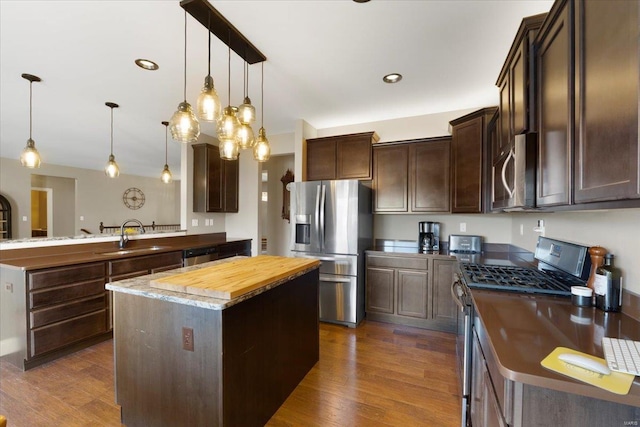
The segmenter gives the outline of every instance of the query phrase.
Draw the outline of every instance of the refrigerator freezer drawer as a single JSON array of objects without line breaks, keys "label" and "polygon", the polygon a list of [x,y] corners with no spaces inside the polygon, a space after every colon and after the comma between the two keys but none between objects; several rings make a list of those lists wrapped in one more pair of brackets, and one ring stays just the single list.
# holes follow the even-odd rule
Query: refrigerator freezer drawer
[{"label": "refrigerator freezer drawer", "polygon": [[316,259],[321,261],[320,269],[320,273],[323,274],[351,276],[357,276],[358,272],[358,255],[344,255],[326,254],[314,253],[292,252],[293,257],[307,258]]},{"label": "refrigerator freezer drawer", "polygon": [[356,324],[357,320],[357,278],[354,276],[341,276],[320,274],[319,293],[319,301],[320,320],[325,322],[346,323]]}]

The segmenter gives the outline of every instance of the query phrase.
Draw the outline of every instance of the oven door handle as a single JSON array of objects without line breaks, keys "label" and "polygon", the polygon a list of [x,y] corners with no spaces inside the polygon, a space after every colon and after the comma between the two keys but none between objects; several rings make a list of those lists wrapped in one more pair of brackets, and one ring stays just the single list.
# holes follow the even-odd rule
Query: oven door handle
[{"label": "oven door handle", "polygon": [[451,290],[451,294],[455,303],[456,303],[462,312],[464,312],[465,311],[465,307],[456,291],[457,288],[461,285],[458,278],[452,283]]}]

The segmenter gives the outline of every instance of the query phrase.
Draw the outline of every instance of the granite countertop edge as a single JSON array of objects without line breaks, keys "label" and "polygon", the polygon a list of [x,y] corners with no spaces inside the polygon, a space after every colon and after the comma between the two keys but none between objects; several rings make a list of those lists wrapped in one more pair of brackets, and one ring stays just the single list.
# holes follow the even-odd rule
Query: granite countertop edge
[{"label": "granite countertop edge", "polygon": [[235,257],[213,261],[193,266],[180,268],[159,273],[113,282],[106,284],[106,289],[117,292],[176,303],[214,310],[223,310],[276,287],[290,280],[303,275],[318,268],[317,264],[283,278],[274,281],[266,285],[235,298],[228,300],[184,293],[149,287],[150,280],[158,279],[178,274],[218,265],[240,259],[248,258],[241,256]]}]

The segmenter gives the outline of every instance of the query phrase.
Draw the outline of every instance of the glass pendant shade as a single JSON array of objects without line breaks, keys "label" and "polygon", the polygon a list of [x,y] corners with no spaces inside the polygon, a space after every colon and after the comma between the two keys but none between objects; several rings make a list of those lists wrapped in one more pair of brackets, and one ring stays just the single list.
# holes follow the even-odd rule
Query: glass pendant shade
[{"label": "glass pendant shade", "polygon": [[237,115],[239,120],[241,124],[251,124],[255,121],[256,117],[256,113],[255,108],[251,103],[250,99],[248,96],[244,98],[244,102],[238,107],[238,111]]},{"label": "glass pendant shade", "polygon": [[161,181],[166,184],[171,183],[172,181],[172,175],[167,164],[165,164],[161,176]]},{"label": "glass pendant shade", "polygon": [[213,79],[209,74],[205,79],[204,86],[196,102],[197,113],[197,117],[208,122],[218,121],[221,115],[221,103],[218,95],[214,87]]},{"label": "glass pendant shade", "polygon": [[221,138],[219,144],[220,158],[226,160],[237,160],[239,153],[239,145],[235,139],[231,138]]},{"label": "glass pendant shade", "polygon": [[170,121],[169,126],[173,139],[182,143],[192,143],[197,141],[200,133],[200,126],[198,121],[192,110],[191,106],[188,102],[184,101],[179,104],[178,109],[173,115]]},{"label": "glass pendant shade", "polygon": [[225,139],[232,139],[237,141],[237,136],[240,123],[237,118],[233,110],[233,107],[229,106],[225,108],[224,113],[221,118],[218,124],[218,137],[220,140]]},{"label": "glass pendant shade", "polygon": [[20,158],[22,166],[29,168],[39,168],[41,163],[41,159],[39,153],[35,147],[35,142],[30,138],[29,138],[26,146],[22,152]]},{"label": "glass pendant shade", "polygon": [[254,133],[250,124],[242,123],[239,128],[237,132],[239,148],[244,150],[245,149],[251,148],[255,145],[255,140]]},{"label": "glass pendant shade", "polygon": [[109,159],[105,167],[105,174],[110,178],[114,178],[118,177],[120,172],[114,156],[113,154],[110,154]]},{"label": "glass pendant shade", "polygon": [[261,127],[255,144],[253,148],[254,159],[260,162],[264,162],[269,160],[271,151],[269,142],[266,136],[266,132],[264,128],[265,127]]}]

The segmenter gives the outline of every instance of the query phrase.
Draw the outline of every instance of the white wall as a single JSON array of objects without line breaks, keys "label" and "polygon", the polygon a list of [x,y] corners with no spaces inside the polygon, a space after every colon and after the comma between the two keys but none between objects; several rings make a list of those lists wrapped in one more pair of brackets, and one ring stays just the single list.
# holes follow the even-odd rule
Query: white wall
[{"label": "white wall", "polygon": [[[81,234],[79,229],[84,228],[95,234],[99,233],[98,225],[101,221],[108,225],[118,225],[128,218],[137,218],[147,225],[154,221],[159,224],[179,223],[179,181],[169,184],[163,184],[160,179],[123,174],[114,179],[110,179],[101,171],[60,166],[43,163],[41,167],[34,170],[22,167],[19,160],[0,158],[0,192],[7,197],[12,206],[12,215],[14,219],[13,232],[14,239],[31,237],[30,219],[31,215],[30,205],[31,175],[71,178],[77,180],[75,212],[65,212],[74,218],[74,234]],[[130,210],[123,203],[122,194],[130,187],[140,188],[145,193],[145,205],[137,210]],[[27,221],[22,221],[23,216],[27,217]],[[82,215],[84,220],[79,220]]]}]

